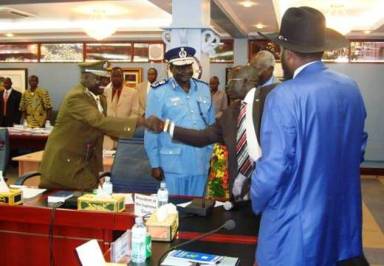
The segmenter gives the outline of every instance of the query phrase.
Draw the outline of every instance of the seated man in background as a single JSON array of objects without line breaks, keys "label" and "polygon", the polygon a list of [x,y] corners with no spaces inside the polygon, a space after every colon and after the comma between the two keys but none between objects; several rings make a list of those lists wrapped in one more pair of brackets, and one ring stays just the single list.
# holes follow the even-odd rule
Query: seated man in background
[{"label": "seated man in background", "polygon": [[[139,115],[139,106],[138,95],[137,91],[133,88],[126,87],[124,84],[123,72],[122,68],[118,67],[113,67],[111,74],[111,83],[105,88],[104,93],[107,103],[107,116],[114,117],[127,118],[129,117],[134,118]],[[104,137],[103,149],[110,150],[116,148],[117,142],[108,136]]]},{"label": "seated man in background", "polygon": [[114,137],[131,137],[135,130],[136,126],[144,124],[144,119],[135,117],[120,118],[106,116],[106,101],[103,95],[104,87],[100,85],[104,76],[110,75],[103,67],[103,62],[95,62],[81,64],[81,80],[80,84],[71,89],[65,97],[58,114],[55,126],[48,138],[40,168],[41,176],[41,187],[52,189],[60,189],[91,190],[97,187],[99,172],[103,170],[102,157],[102,144],[104,135],[108,135]]},{"label": "seated man in background", "polygon": [[219,83],[220,85],[219,78],[216,76],[212,76],[210,79],[209,83],[211,94],[213,106],[215,107],[216,119],[220,117],[225,109],[227,108],[228,104],[227,96],[224,90],[219,90]]},{"label": "seated man in background", "polygon": [[[224,111],[222,116],[212,125],[204,129],[198,130],[176,126],[177,121],[171,121],[169,126],[164,129],[169,134],[172,141],[180,141],[187,144],[201,147],[218,142],[226,145],[228,150],[229,186],[232,201],[240,201],[249,199],[248,196],[251,175],[254,163],[261,155],[258,138],[264,102],[267,95],[277,84],[255,89],[259,81],[259,74],[256,69],[250,66],[240,66],[232,69],[231,76],[228,82],[227,93],[231,100],[229,107]],[[164,125],[162,120],[151,117],[150,126],[158,132],[162,132]]]},{"label": "seated man in background", "polygon": [[148,69],[147,74],[147,81],[141,82],[143,83],[138,84],[137,89],[139,97],[139,113],[140,115],[144,115],[146,107],[147,97],[148,94],[151,88],[151,86],[157,79],[158,73],[156,69],[157,68],[152,67]]},{"label": "seated man in background", "polygon": [[21,97],[20,108],[19,108],[23,115],[24,120],[27,121],[28,126],[32,128],[40,127],[44,127],[46,120],[50,120],[51,116],[52,106],[48,91],[42,88],[38,87],[39,80],[36,75],[31,75],[28,80],[29,82],[30,88],[25,91]]}]

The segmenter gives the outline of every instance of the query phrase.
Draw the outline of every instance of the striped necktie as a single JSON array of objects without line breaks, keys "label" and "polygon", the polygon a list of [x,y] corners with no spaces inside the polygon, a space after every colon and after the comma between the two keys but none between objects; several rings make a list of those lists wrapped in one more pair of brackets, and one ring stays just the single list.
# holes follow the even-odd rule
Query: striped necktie
[{"label": "striped necktie", "polygon": [[250,159],[248,152],[247,146],[246,125],[245,121],[246,115],[246,102],[242,102],[241,105],[237,123],[237,131],[236,156],[238,164],[238,172],[237,176],[240,174],[244,176],[246,178],[250,178],[252,173],[253,167],[253,163]]}]

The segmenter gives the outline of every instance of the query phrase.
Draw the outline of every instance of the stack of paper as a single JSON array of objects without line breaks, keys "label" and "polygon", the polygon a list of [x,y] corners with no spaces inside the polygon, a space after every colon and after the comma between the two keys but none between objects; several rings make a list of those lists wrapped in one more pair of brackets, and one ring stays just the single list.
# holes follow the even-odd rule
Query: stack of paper
[{"label": "stack of paper", "polygon": [[18,188],[22,190],[22,193],[23,199],[30,199],[35,197],[41,194],[46,191],[46,189],[34,188],[21,185],[10,185],[10,187],[14,188]]},{"label": "stack of paper", "polygon": [[67,199],[73,196],[73,191],[69,191],[61,190],[53,193],[48,196],[48,203],[53,203],[62,202],[64,203],[66,199]]}]

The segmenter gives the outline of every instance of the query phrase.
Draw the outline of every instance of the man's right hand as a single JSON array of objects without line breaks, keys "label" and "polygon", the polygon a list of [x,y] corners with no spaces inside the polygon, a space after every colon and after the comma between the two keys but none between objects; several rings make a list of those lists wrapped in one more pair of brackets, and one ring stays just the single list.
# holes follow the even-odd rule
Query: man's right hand
[{"label": "man's right hand", "polygon": [[157,117],[152,115],[146,119],[145,118],[145,123],[144,123],[146,128],[156,133],[159,133],[163,131],[164,125],[164,121],[163,121]]},{"label": "man's right hand", "polygon": [[156,180],[161,181],[164,179],[164,175],[163,171],[161,167],[157,167],[159,168],[153,168],[152,167],[151,172],[152,178],[153,176]]}]

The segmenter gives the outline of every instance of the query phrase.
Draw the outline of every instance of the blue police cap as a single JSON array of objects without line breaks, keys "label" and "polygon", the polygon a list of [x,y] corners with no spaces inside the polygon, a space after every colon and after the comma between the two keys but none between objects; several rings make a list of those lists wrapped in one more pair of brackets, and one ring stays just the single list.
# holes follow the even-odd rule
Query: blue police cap
[{"label": "blue police cap", "polygon": [[195,61],[193,56],[195,55],[196,51],[195,49],[191,47],[184,46],[182,47],[178,47],[171,49],[166,52],[164,56],[168,63],[179,66],[192,64]]}]

